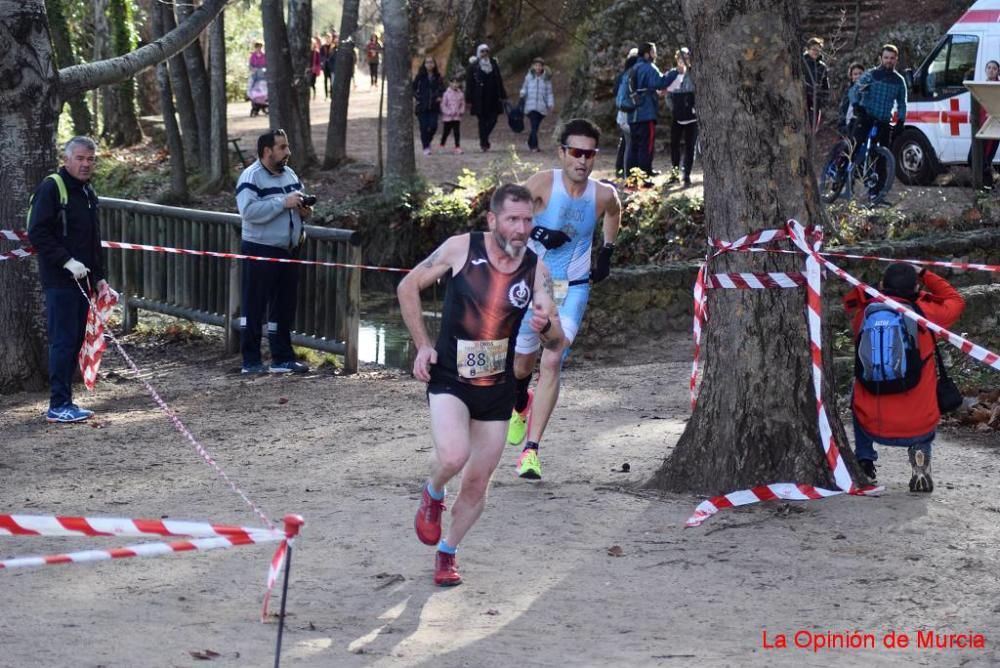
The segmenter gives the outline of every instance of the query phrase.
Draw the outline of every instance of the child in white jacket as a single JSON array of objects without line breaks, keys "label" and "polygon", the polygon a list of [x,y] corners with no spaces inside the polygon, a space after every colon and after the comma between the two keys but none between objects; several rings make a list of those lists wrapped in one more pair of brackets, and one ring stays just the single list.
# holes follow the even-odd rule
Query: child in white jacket
[{"label": "child in white jacket", "polygon": [[527,74],[520,91],[520,96],[524,102],[524,111],[530,122],[531,129],[528,139],[529,149],[533,152],[538,152],[538,131],[543,118],[554,109],[554,99],[551,78],[551,73],[546,67],[543,58],[537,57],[532,61],[532,67]]}]

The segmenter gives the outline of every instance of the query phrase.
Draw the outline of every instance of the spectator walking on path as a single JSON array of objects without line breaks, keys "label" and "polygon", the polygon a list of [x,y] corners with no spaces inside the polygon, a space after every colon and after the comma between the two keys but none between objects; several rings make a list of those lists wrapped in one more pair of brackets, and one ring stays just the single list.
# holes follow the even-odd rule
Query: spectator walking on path
[{"label": "spectator walking on path", "polygon": [[331,88],[331,82],[335,60],[336,50],[335,36],[331,33],[327,33],[323,38],[323,43],[320,48],[321,67],[324,79],[324,99],[329,99]]},{"label": "spectator walking on path", "polygon": [[827,66],[822,57],[823,40],[818,37],[813,37],[808,40],[802,56],[803,77],[806,100],[808,126],[813,129],[818,126],[822,109],[825,104],[830,88]]},{"label": "spectator walking on path", "polygon": [[[619,128],[620,134],[616,159],[616,175],[623,178],[629,176],[631,139],[627,112],[619,108],[616,115],[616,124]],[[616,78],[614,88],[615,94],[619,90],[623,80],[629,73],[638,60],[638,48],[633,47],[628,53],[622,70]]]},{"label": "spectator walking on path", "polygon": [[[312,208],[306,205],[302,185],[294,171],[286,165],[291,154],[286,133],[279,128],[260,135],[257,146],[258,160],[244,170],[239,178],[236,190],[237,206],[242,219],[241,254],[286,259],[297,259],[304,237],[303,221],[311,216]],[[296,360],[291,343],[291,329],[294,324],[299,265],[279,262],[244,260],[242,276],[241,333],[242,370],[244,374],[307,372],[309,368]],[[262,363],[260,346],[265,315],[272,362],[269,368]]]},{"label": "spectator walking on path", "polygon": [[317,36],[312,39],[311,61],[309,73],[309,81],[313,99],[316,99],[316,83],[323,70],[321,51],[321,39]]},{"label": "spectator walking on path", "polygon": [[555,104],[551,79],[551,72],[545,65],[544,59],[537,57],[532,61],[532,67],[526,75],[520,91],[520,96],[524,101],[524,111],[530,122],[530,133],[527,141],[529,149],[533,152],[539,152],[538,131],[543,120],[554,108]]},{"label": "spectator walking on path", "polygon": [[465,98],[462,89],[462,77],[459,73],[451,78],[450,85],[443,95],[441,105],[441,118],[443,125],[440,147],[444,150],[449,134],[454,134],[454,154],[462,154],[461,143],[461,120],[464,114],[465,106]]},{"label": "spectator walking on path", "polygon": [[[857,348],[856,371],[851,404],[854,424],[855,452],[860,468],[875,482],[878,455],[873,447],[875,442],[889,446],[907,447],[911,466],[910,491],[930,493],[933,489],[931,470],[931,448],[940,417],[937,399],[936,339],[933,333],[868,296],[862,288],[855,288],[844,296],[845,308],[851,317]],[[909,263],[893,263],[886,269],[881,282],[881,291],[938,325],[950,329],[964,310],[964,300],[946,280],[925,269],[918,271]],[[919,290],[921,281],[926,290]]]},{"label": "spectator walking on path", "polygon": [[441,101],[444,90],[444,84],[434,57],[427,56],[424,60],[423,65],[411,84],[415,101],[415,113],[418,119],[422,147],[424,155],[430,155],[433,138],[437,130]]},{"label": "spectator walking on path", "polygon": [[248,65],[249,70],[249,74],[247,90],[247,97],[250,98],[250,93],[258,79],[264,78],[266,63],[266,57],[263,49],[265,44],[259,42],[254,42]]},{"label": "spectator walking on path", "polygon": [[383,46],[377,33],[373,33],[366,45],[366,58],[369,68],[371,88],[377,87],[378,83],[379,66],[381,55],[383,51]]},{"label": "spectator walking on path", "polygon": [[639,47],[639,58],[634,68],[634,86],[639,98],[634,110],[629,113],[628,119],[631,137],[631,158],[629,162],[629,168],[640,168],[650,177],[653,173],[652,165],[655,151],[655,134],[658,116],[658,105],[659,97],[657,92],[667,88],[678,75],[673,71],[663,75],[655,65],[657,54],[655,43],[646,42]]},{"label": "spectator walking on path", "polygon": [[[524,187],[507,183],[496,190],[487,213],[488,231],[453,235],[403,279],[397,289],[401,313],[418,351],[412,374],[426,385],[434,450],[431,474],[424,486],[413,526],[420,542],[437,547],[433,582],[441,587],[461,584],[455,554],[460,542],[483,511],[490,480],[503,453],[505,432],[513,401],[513,366],[515,337],[522,322],[541,340],[546,349],[559,347],[563,335],[553,299],[551,278],[545,266],[527,246],[532,224],[532,195]],[[434,346],[424,324],[420,293],[450,272],[439,336]],[[463,475],[447,533],[441,533],[446,484],[459,473]]]},{"label": "spectator walking on path", "polygon": [[[673,183],[678,182],[683,171],[683,184],[686,188],[691,185],[691,174],[698,138],[699,125],[695,105],[695,89],[691,73],[691,56],[688,47],[683,47],[675,53],[676,67],[670,72],[677,76],[667,88],[668,98],[672,111],[671,136],[671,149],[672,171],[669,181]],[[684,145],[683,159],[682,163],[681,145],[682,141]]]},{"label": "spectator walking on path", "polygon": [[480,148],[484,152],[491,149],[490,136],[504,107],[507,97],[498,62],[491,57],[488,45],[482,44],[477,47],[476,56],[471,59],[466,75],[465,96],[472,115],[477,117]]},{"label": "spectator walking on path", "polygon": [[32,197],[27,219],[29,239],[39,257],[38,268],[46,306],[50,400],[46,417],[49,422],[67,423],[87,420],[94,412],[81,408],[72,402],[72,383],[85,333],[89,304],[81,289],[89,286],[99,293],[106,286],[99,229],[98,198],[91,184],[96,158],[96,143],[88,137],[77,136],[68,141],[64,149],[64,163],[57,173],[47,176],[37,187]]}]

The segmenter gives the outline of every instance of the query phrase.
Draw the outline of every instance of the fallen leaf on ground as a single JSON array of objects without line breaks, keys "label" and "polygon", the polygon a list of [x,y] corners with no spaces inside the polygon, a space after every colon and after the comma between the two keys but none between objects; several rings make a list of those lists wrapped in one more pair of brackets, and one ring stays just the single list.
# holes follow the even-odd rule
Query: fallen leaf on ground
[{"label": "fallen leaf on ground", "polygon": [[620,557],[624,556],[624,551],[619,545],[615,545],[608,548],[607,552],[609,556]]},{"label": "fallen leaf on ground", "polygon": [[222,655],[210,649],[207,649],[203,651],[189,651],[189,654],[194,658],[200,660],[211,660],[217,658]]}]

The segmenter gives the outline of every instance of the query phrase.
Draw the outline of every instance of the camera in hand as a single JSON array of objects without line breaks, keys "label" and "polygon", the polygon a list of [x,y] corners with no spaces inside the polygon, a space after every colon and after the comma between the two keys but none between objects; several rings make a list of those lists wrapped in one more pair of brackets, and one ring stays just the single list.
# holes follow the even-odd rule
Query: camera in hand
[{"label": "camera in hand", "polygon": [[310,207],[314,206],[317,202],[318,197],[311,195],[302,195],[302,206],[306,207]]}]

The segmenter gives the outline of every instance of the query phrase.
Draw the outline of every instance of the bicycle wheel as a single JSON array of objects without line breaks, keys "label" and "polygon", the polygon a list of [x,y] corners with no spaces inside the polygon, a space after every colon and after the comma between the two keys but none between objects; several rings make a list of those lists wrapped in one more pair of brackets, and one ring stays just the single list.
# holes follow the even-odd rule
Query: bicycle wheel
[{"label": "bicycle wheel", "polygon": [[882,146],[876,146],[865,161],[865,167],[862,177],[867,199],[869,205],[875,205],[883,202],[891,189],[895,178],[895,159],[890,150]]},{"label": "bicycle wheel", "polygon": [[820,175],[819,184],[820,195],[824,202],[831,203],[836,200],[843,190],[847,181],[847,170],[850,160],[851,150],[851,143],[845,140],[840,140],[831,149],[824,167]]}]

